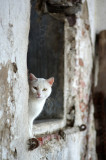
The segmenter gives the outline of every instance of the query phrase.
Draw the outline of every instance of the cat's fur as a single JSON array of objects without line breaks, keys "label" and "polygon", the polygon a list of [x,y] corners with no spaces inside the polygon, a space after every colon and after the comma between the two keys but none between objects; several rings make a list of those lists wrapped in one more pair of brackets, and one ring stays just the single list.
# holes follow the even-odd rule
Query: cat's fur
[{"label": "cat's fur", "polygon": [[28,101],[29,105],[29,127],[30,131],[29,129],[30,136],[32,136],[32,131],[33,121],[41,112],[44,106],[46,99],[50,96],[52,89],[53,88],[51,88],[54,81],[54,78],[53,77],[46,80],[46,79],[41,78],[37,78],[31,73],[30,72],[29,79],[29,103]]}]

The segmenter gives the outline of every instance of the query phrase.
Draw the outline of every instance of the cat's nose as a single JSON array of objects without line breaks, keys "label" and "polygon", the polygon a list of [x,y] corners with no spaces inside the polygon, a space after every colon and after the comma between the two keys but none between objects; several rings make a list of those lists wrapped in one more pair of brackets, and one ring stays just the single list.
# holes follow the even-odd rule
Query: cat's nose
[{"label": "cat's nose", "polygon": [[39,93],[37,93],[37,96],[40,97],[42,95]]}]

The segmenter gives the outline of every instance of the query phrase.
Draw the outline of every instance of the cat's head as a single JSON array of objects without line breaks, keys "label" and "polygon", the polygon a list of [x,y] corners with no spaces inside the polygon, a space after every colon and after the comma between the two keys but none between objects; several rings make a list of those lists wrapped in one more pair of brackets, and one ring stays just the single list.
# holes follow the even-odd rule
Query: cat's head
[{"label": "cat's head", "polygon": [[31,73],[30,72],[29,79],[30,95],[34,97],[35,98],[40,100],[40,99],[44,100],[42,99],[47,99],[50,95],[52,90],[51,86],[52,87],[54,80],[54,78],[52,77],[48,79],[38,78],[37,78]]}]

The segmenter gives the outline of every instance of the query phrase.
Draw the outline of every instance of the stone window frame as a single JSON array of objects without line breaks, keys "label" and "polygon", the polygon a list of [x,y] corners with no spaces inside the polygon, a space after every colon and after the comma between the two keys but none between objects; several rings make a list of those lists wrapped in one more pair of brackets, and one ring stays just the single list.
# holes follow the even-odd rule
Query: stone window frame
[{"label": "stone window frame", "polygon": [[[71,115],[75,115],[75,111],[74,100],[74,95],[72,95],[71,91],[70,91],[72,87],[72,84],[70,84],[70,80],[73,78],[71,77],[74,69],[73,63],[75,63],[75,56],[76,48],[75,43],[76,29],[75,25],[76,21],[76,17],[74,13],[73,15],[70,16],[70,18],[64,17],[64,40],[65,38],[64,45],[64,91],[63,96],[64,100],[63,101],[64,105],[63,108],[64,110],[63,117],[62,119],[58,119],[48,120],[43,122],[43,120],[41,123],[37,123],[33,125],[33,133],[35,136],[44,134],[48,133],[52,133],[57,131],[61,129],[63,129],[67,126],[69,126],[71,129],[73,126],[74,119],[75,117]],[[67,118],[72,116],[74,118],[70,119],[69,118]],[[70,123],[72,120],[72,124]]]},{"label": "stone window frame", "polygon": [[[69,97],[70,97],[70,92],[67,92],[68,88],[69,90],[69,85],[71,88],[69,81],[71,77],[71,73],[69,69],[71,67],[68,64],[69,59],[68,55],[71,50],[72,53],[75,52],[75,45],[74,47],[73,42],[75,42],[75,38],[76,30],[74,26],[70,27],[70,25],[67,19],[65,19],[64,28],[64,36],[65,40],[64,43],[64,94],[63,92],[64,101],[63,99],[64,104],[63,108],[64,108],[63,118],[61,119],[54,119],[49,121],[49,118],[46,123],[46,121],[39,123],[33,125],[33,133],[35,136],[39,135],[43,135],[47,133],[51,133],[55,132],[64,128],[68,125],[68,118],[67,120],[68,114],[68,110],[72,109],[73,107],[73,101],[71,101]],[[72,42],[70,42],[70,37],[71,35]],[[73,70],[73,66],[71,66],[72,71]],[[70,56],[72,56],[71,53]],[[69,107],[70,105],[71,107],[71,108]],[[69,126],[72,127],[74,126]],[[75,56],[74,54],[73,56]],[[71,63],[70,65],[72,65]]]}]

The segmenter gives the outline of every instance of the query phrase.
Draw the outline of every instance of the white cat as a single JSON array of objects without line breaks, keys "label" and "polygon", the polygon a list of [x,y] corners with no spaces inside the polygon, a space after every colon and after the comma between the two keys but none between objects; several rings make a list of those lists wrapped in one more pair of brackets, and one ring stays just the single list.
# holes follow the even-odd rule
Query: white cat
[{"label": "white cat", "polygon": [[30,72],[29,79],[29,99],[28,104],[29,102],[28,106],[29,105],[29,130],[30,136],[33,136],[32,131],[33,121],[41,112],[44,106],[46,100],[50,95],[52,90],[51,86],[52,87],[54,80],[54,78],[52,77],[46,80],[46,79],[41,78],[37,78],[31,73]]}]

